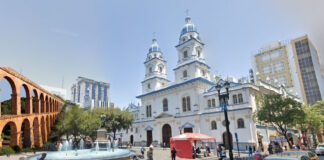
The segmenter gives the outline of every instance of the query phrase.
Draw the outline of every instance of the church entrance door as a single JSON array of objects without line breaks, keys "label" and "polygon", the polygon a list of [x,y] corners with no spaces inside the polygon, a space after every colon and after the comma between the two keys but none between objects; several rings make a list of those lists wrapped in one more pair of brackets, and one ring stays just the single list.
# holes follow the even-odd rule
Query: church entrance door
[{"label": "church entrance door", "polygon": [[191,128],[184,128],[184,133],[193,133],[193,129]]},{"label": "church entrance door", "polygon": [[152,130],[147,130],[147,147],[149,147],[152,143]]},{"label": "church entrance door", "polygon": [[170,138],[172,137],[171,126],[169,124],[165,124],[162,128],[162,135],[163,145],[164,143],[166,147],[170,147]]},{"label": "church entrance door", "polygon": [[133,145],[134,141],[133,136],[132,134],[130,137],[130,143],[133,147],[134,143]]}]

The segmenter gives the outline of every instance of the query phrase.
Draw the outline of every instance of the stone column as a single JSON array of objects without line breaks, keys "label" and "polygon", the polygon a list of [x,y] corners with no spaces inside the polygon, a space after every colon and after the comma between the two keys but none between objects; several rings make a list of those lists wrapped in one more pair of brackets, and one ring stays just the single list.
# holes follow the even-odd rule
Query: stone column
[{"label": "stone column", "polygon": [[36,98],[34,104],[35,102],[35,113],[39,114],[41,110],[40,107],[40,101],[37,99]]},{"label": "stone column", "polygon": [[41,106],[40,110],[43,110],[42,114],[43,113],[47,112],[46,111],[45,101],[43,100],[41,100]]},{"label": "stone column", "polygon": [[[44,119],[44,131],[43,132],[45,133],[41,135],[44,136],[44,141],[43,141],[43,144],[47,142],[47,124],[46,124],[46,119]],[[43,125],[43,124],[42,124]],[[43,129],[42,130],[43,130]]]},{"label": "stone column", "polygon": [[41,128],[39,124],[39,122],[36,122],[38,123],[34,126],[33,124],[33,130],[34,142],[34,146],[39,147],[43,146],[42,145],[42,141],[41,136],[40,132],[41,134]]},{"label": "stone column", "polygon": [[3,140],[1,134],[0,135],[0,148],[2,148],[2,142]]},{"label": "stone column", "polygon": [[32,114],[33,110],[32,112],[32,97],[27,97],[27,95],[25,101],[26,103],[26,107],[25,105],[26,109],[26,114]]},{"label": "stone column", "polygon": [[20,96],[17,94],[13,93],[12,95],[11,93],[11,100],[12,110],[12,114],[17,115],[21,115],[21,111]]},{"label": "stone column", "polygon": [[21,138],[22,140],[21,136],[22,138],[22,133],[21,129],[18,129],[17,127],[17,132],[11,132],[11,137],[10,146],[13,146],[18,145],[21,149],[22,147],[22,143]]}]

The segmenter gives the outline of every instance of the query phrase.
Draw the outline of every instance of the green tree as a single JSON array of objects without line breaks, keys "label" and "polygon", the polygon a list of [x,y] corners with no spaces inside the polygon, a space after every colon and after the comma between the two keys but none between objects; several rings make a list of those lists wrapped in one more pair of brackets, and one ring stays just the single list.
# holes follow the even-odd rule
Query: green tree
[{"label": "green tree", "polygon": [[81,126],[81,133],[86,136],[89,136],[93,139],[91,140],[95,140],[97,131],[98,127],[99,129],[100,123],[100,119],[98,114],[95,113],[97,112],[91,111],[87,111],[89,112],[85,112],[85,114],[83,116],[83,122]]},{"label": "green tree", "polygon": [[133,121],[133,117],[132,116],[128,110],[121,110],[120,108],[116,107],[110,107],[106,109],[100,109],[102,108],[97,109],[94,111],[98,118],[99,120],[100,118],[100,114],[103,113],[104,113],[106,117],[105,126],[108,132],[112,132],[113,133],[113,137],[115,140],[116,136],[116,132],[122,129],[126,129],[130,127],[131,126]]},{"label": "green tree", "polygon": [[[299,121],[298,125],[300,129],[304,132],[306,132],[310,131],[311,135],[312,133],[314,144],[314,146],[317,146],[316,134],[324,125],[324,105],[323,101],[318,101],[318,102],[310,106],[307,106],[307,105],[303,107],[303,110],[305,114],[304,118]],[[305,137],[304,141],[304,143],[306,139]]]},{"label": "green tree", "polygon": [[[60,135],[64,135],[64,133],[67,137],[67,139],[69,135],[71,135],[75,138],[73,139],[76,140],[76,137],[82,134],[84,130],[83,129],[82,125],[84,125],[85,118],[85,112],[76,105],[73,105],[69,106],[69,105],[63,108],[67,108],[62,111],[58,119],[58,122],[56,126],[56,129],[59,131]],[[78,143],[78,141],[74,141],[74,145],[75,147]]]},{"label": "green tree", "polygon": [[299,119],[303,119],[305,115],[300,103],[290,98],[282,96],[283,95],[277,94],[265,94],[258,98],[259,106],[259,107],[255,113],[254,112],[255,117],[258,121],[270,124],[275,128],[278,133],[286,138],[288,143],[290,147],[291,148],[293,144],[290,140],[289,142],[288,133],[288,129],[296,126]]}]

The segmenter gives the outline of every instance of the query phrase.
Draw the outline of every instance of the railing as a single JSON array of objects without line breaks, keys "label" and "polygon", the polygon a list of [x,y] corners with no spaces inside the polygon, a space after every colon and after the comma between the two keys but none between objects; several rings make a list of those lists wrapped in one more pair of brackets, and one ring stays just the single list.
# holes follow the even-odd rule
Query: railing
[{"label": "railing", "polygon": [[[250,107],[251,107],[248,102],[241,102],[243,103],[233,104],[227,105],[228,110],[241,108]],[[211,111],[209,110],[221,111],[222,107],[218,105],[219,106],[211,107],[205,107],[204,110],[206,110]]]},{"label": "railing", "polygon": [[60,112],[52,112],[50,113],[38,113],[28,114],[14,115],[2,115],[0,116],[0,120],[8,119],[13,118],[22,118],[20,117],[24,118],[23,117],[35,116],[42,115],[46,115],[58,113]]}]

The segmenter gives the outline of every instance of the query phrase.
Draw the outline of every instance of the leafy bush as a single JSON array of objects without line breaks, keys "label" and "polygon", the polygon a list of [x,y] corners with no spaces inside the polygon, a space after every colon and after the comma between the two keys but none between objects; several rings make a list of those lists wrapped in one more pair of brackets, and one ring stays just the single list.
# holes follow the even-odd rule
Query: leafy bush
[{"label": "leafy bush", "polygon": [[35,150],[35,148],[23,148],[22,151],[25,152],[34,152]]},{"label": "leafy bush", "polygon": [[9,146],[3,146],[1,150],[0,151],[0,156],[9,154],[13,154],[16,152]]},{"label": "leafy bush", "polygon": [[21,152],[21,148],[17,145],[13,146],[12,148],[16,153],[20,153]]}]

